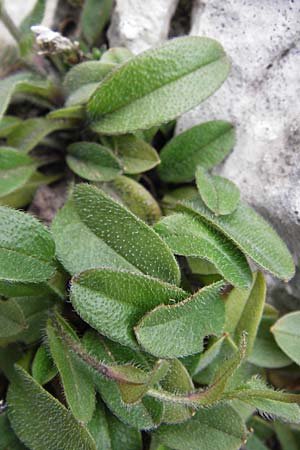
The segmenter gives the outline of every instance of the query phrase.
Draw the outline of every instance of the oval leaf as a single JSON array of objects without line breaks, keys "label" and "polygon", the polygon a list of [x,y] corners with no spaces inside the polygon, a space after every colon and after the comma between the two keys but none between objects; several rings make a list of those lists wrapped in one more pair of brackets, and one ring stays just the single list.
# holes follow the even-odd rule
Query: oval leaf
[{"label": "oval leaf", "polygon": [[224,215],[231,214],[238,206],[240,198],[240,194],[239,190],[234,183],[227,179],[219,176],[209,175],[202,166],[198,166],[196,172],[196,182],[201,198],[209,209],[217,215]]},{"label": "oval leaf", "polygon": [[15,335],[21,332],[25,329],[27,324],[26,319],[24,315],[22,310],[18,304],[14,299],[10,299],[6,301],[0,299],[0,338],[7,338]]},{"label": "oval leaf", "polygon": [[113,64],[96,61],[87,61],[76,65],[69,70],[65,77],[64,82],[64,88],[68,95],[74,92],[85,85],[93,83],[100,83],[106,76],[110,71],[114,69],[115,65]]},{"label": "oval leaf", "polygon": [[232,284],[241,288],[246,288],[251,286],[252,280],[252,274],[246,259],[242,252],[228,239],[228,240],[220,233],[216,230],[196,217],[188,214],[175,213],[163,219],[153,227],[165,241],[174,253],[178,255],[199,257],[204,258],[214,264],[220,274],[228,281]]},{"label": "oval leaf", "polygon": [[210,223],[228,237],[248,256],[260,266],[279,278],[284,280],[288,280],[293,277],[295,269],[293,259],[286,246],[273,229],[265,220],[246,204],[240,203],[237,209],[231,215],[225,216],[215,216],[206,206],[200,197],[194,199],[182,202],[183,207],[197,214]]},{"label": "oval leaf", "polygon": [[202,289],[187,299],[174,305],[161,305],[151,311],[142,318],[135,328],[136,337],[143,348],[150,353],[158,357],[165,358],[173,358],[185,356],[197,353],[203,350],[203,341],[204,337],[211,334],[220,335],[223,330],[225,318],[225,311],[224,304],[220,296],[220,291],[224,283],[218,282]]},{"label": "oval leaf", "polygon": [[20,367],[17,366],[13,381],[9,388],[7,398],[9,406],[9,418],[13,428],[17,435],[24,444],[33,450],[44,450],[46,444],[48,449],[55,450],[73,450],[77,448],[84,450],[96,450],[95,443],[86,428],[79,424],[68,410],[45,390],[29,375]]},{"label": "oval leaf", "polygon": [[[147,129],[159,124],[170,121],[196,106],[212,94],[221,85],[228,75],[230,65],[222,47],[215,41],[209,38],[193,37],[182,37],[184,38],[173,39],[160,47],[149,50],[131,59],[126,63],[122,65],[104,80],[90,100],[87,108],[89,117],[92,122],[92,128],[98,132],[105,134],[123,134],[140,129]],[[119,92],[116,97],[115,92]]]},{"label": "oval leaf", "polygon": [[84,272],[72,279],[71,300],[73,305],[80,316],[87,322],[101,333],[122,344],[136,348],[137,346],[133,331],[133,327],[137,322],[145,313],[159,304],[170,303],[170,299],[179,300],[186,298],[187,294],[176,286],[167,284],[153,278],[124,271],[115,271],[107,269],[97,269]]},{"label": "oval leaf", "polygon": [[24,185],[35,172],[36,166],[31,158],[17,150],[7,147],[0,147],[0,197],[5,196],[9,194]]},{"label": "oval leaf", "polygon": [[120,163],[111,150],[99,144],[92,142],[78,142],[71,144],[68,148],[68,154],[66,159],[69,166],[76,174],[88,180],[101,182],[113,180],[121,171],[121,167]]},{"label": "oval leaf", "polygon": [[195,176],[196,166],[201,165],[204,169],[209,169],[220,163],[232,149],[235,143],[235,133],[232,123],[221,121],[211,121],[195,126],[176,136],[167,143],[160,153],[161,163],[158,169],[161,179],[167,182],[175,183],[192,181]]},{"label": "oval leaf", "polygon": [[296,311],[285,315],[279,319],[271,329],[277,343],[282,350],[295,362],[300,366],[300,311]]}]

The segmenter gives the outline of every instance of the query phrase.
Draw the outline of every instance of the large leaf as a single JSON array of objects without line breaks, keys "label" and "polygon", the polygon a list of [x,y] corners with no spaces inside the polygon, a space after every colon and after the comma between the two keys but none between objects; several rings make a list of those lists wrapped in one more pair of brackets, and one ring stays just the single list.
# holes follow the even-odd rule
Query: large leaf
[{"label": "large leaf", "polygon": [[120,421],[106,409],[103,403],[99,400],[97,403],[94,415],[91,421],[88,425],[89,430],[95,441],[97,450],[120,450],[120,445],[122,446],[122,450],[141,450],[142,444],[141,433],[133,428],[129,427]]},{"label": "large leaf", "polygon": [[45,281],[54,274],[55,268],[52,261],[55,253],[55,246],[52,238],[48,230],[33,217],[31,215],[4,207],[0,207],[0,285],[2,281],[11,283],[18,282],[33,282],[35,283]]},{"label": "large leaf", "polygon": [[209,209],[217,215],[224,215],[231,214],[237,207],[239,202],[240,196],[239,190],[233,182],[223,177],[208,174],[202,166],[198,166],[196,172],[196,182],[201,198]]},{"label": "large leaf", "polygon": [[136,341],[134,336],[133,327],[137,322],[145,313],[159,304],[170,303],[171,299],[179,301],[186,298],[187,294],[176,286],[165,283],[161,281],[141,274],[137,274],[126,271],[116,271],[108,269],[94,269],[82,273],[72,279],[71,298],[72,303],[76,310],[82,318],[101,333],[122,344],[132,347],[137,347]]},{"label": "large leaf", "polygon": [[149,144],[133,135],[127,135],[123,136],[116,136],[113,141],[114,145],[113,146],[116,153],[119,158],[123,161],[124,167],[124,172],[128,174],[138,174],[146,171],[151,169],[159,164],[160,160],[158,155],[155,149]]},{"label": "large leaf", "polygon": [[[103,400],[111,411],[123,422],[138,429],[150,429],[155,427],[160,421],[161,417],[157,418],[153,411],[153,404],[149,405],[144,399],[136,404],[130,405],[125,405],[120,395],[120,391],[116,382],[97,375],[94,380],[97,389],[101,395]],[[119,346],[95,333],[88,331],[84,337],[84,343],[91,355],[99,361],[109,364],[114,364],[118,361],[125,363],[134,361],[144,367],[146,359],[126,347]]]},{"label": "large leaf", "polygon": [[154,434],[161,443],[175,450],[209,450],[238,450],[246,439],[247,433],[245,426],[237,412],[228,404],[223,403],[207,409],[200,409],[192,420],[185,423],[174,426],[170,425],[162,425]]},{"label": "large leaf", "polygon": [[174,253],[178,255],[191,256],[204,258],[214,264],[218,272],[228,281],[232,284],[241,288],[245,288],[251,286],[252,278],[251,271],[244,255],[230,240],[225,238],[221,233],[195,216],[188,214],[175,213],[163,219],[153,227],[165,241]]},{"label": "large leaf", "polygon": [[38,144],[49,134],[55,131],[63,129],[67,129],[76,127],[76,122],[69,120],[52,120],[45,118],[34,118],[32,119],[28,119],[24,121],[14,129],[13,133],[10,134],[7,141],[9,145],[18,149],[25,153],[29,152]]},{"label": "large leaf", "polygon": [[283,316],[279,319],[271,329],[277,343],[282,350],[294,361],[300,366],[300,311],[296,311]]},{"label": "large leaf", "polygon": [[121,171],[121,164],[111,150],[99,144],[92,142],[78,142],[71,144],[68,148],[68,154],[66,160],[70,168],[78,175],[88,180],[101,182],[110,181],[117,177]]},{"label": "large leaf", "polygon": [[[82,363],[75,354],[66,344],[61,338],[55,327],[55,322],[49,321],[47,325],[47,332],[49,347],[54,361],[59,371],[62,381],[65,396],[71,411],[78,421],[87,423],[91,420],[95,406],[95,395],[94,388],[91,377]],[[77,336],[71,328],[62,317],[55,316],[66,333],[71,335],[74,339],[79,340]]]},{"label": "large leaf", "polygon": [[33,160],[29,157],[12,148],[6,147],[0,147],[0,197],[7,195],[24,185],[34,173],[36,168],[36,165]]},{"label": "large leaf", "polygon": [[76,449],[89,450],[96,450],[95,443],[86,428],[79,424],[68,410],[45,390],[29,375],[20,367],[17,366],[14,378],[9,388],[7,398],[9,406],[9,418],[13,428],[17,435],[24,444],[33,450],[44,450],[45,446],[52,450],[72,450]]},{"label": "large leaf", "polygon": [[96,44],[106,24],[109,20],[112,11],[113,5],[113,0],[85,0],[80,20],[82,33],[88,44],[92,45]]},{"label": "large leaf", "polygon": [[292,257],[284,243],[269,224],[251,208],[244,203],[240,203],[237,209],[231,215],[225,216],[215,216],[205,205],[200,197],[191,200],[183,201],[182,204],[184,208],[197,214],[210,223],[228,237],[248,256],[259,265],[280,279],[287,280],[293,277],[295,269]]},{"label": "large leaf", "polygon": [[150,225],[158,221],[161,216],[161,211],[158,203],[150,193],[144,186],[133,179],[125,176],[118,176],[115,180],[108,184],[102,186],[103,190],[126,206],[137,216]]},{"label": "large leaf", "polygon": [[76,211],[82,221],[95,236],[109,247],[110,251],[110,255],[117,255],[123,259],[138,271],[174,284],[178,284],[180,276],[178,266],[171,252],[167,246],[157,234],[148,226],[129,211],[103,192],[95,187],[82,184],[77,186],[74,191],[74,200]]},{"label": "large leaf", "polygon": [[201,165],[204,169],[209,169],[220,163],[233,148],[235,141],[235,132],[232,124],[222,121],[212,121],[195,126],[176,136],[167,143],[160,153],[161,163],[158,169],[160,176],[164,181],[176,183],[181,182],[187,182],[193,180],[195,176],[196,166]]},{"label": "large leaf", "polygon": [[89,117],[92,122],[92,128],[101,134],[123,134],[140,129],[146,129],[170,121],[196,106],[212,94],[223,82],[228,74],[230,65],[220,44],[210,38],[192,37],[182,37],[184,38],[173,39],[160,47],[149,50],[141,54],[122,65],[107,77],[90,99],[87,109]]},{"label": "large leaf", "polygon": [[8,418],[7,413],[1,413],[0,416],[0,448],[4,450],[26,450],[26,447],[20,442],[12,429]]},{"label": "large leaf", "polygon": [[153,355],[164,358],[173,358],[185,356],[200,352],[203,348],[203,341],[204,337],[211,334],[216,335],[220,335],[223,330],[225,318],[224,304],[220,296],[220,292],[223,282],[219,282],[202,289],[190,297],[174,305],[163,305],[159,306],[144,316],[134,329],[139,342],[144,349]]}]

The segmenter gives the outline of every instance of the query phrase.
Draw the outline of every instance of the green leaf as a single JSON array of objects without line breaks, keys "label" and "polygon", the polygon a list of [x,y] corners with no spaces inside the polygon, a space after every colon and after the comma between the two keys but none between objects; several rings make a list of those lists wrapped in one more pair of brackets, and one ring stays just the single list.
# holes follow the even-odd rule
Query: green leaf
[{"label": "green leaf", "polygon": [[23,331],[26,326],[26,320],[22,310],[14,299],[12,299],[5,301],[0,299],[0,338],[5,338],[13,336]]},{"label": "green leaf", "polygon": [[55,131],[63,129],[68,129],[76,127],[76,122],[69,120],[51,120],[47,118],[35,118],[31,119],[28,119],[24,121],[14,129],[14,132],[10,134],[7,141],[8,145],[16,148],[20,150],[25,153],[29,152],[37,145],[49,134]]},{"label": "green leaf", "polygon": [[233,182],[223,177],[208,174],[202,166],[198,166],[195,174],[198,190],[202,199],[208,208],[217,215],[228,215],[235,211],[239,203],[240,198],[240,194],[239,190]]},{"label": "green leaf", "polygon": [[113,182],[102,186],[103,190],[126,206],[131,211],[137,216],[150,225],[151,225],[159,220],[161,216],[161,211],[158,203],[150,193],[145,189],[143,185],[131,178],[123,176],[117,176]]},{"label": "green leaf", "polygon": [[178,284],[180,278],[179,269],[174,257],[168,247],[154,231],[129,211],[103,192],[95,187],[82,184],[76,187],[74,191],[74,199],[76,211],[82,221],[97,238],[105,243],[110,249],[112,254],[116,254],[121,257],[138,271],[174,284]]},{"label": "green leaf", "polygon": [[[223,343],[226,338],[226,334],[217,339],[213,337],[213,341],[209,345],[204,352],[191,358],[189,363],[190,371],[192,376],[196,375],[208,366],[216,359],[219,354],[222,347]],[[185,365],[187,357],[184,361]]]},{"label": "green leaf", "polygon": [[55,120],[59,120],[63,119],[68,120],[72,120],[84,121],[85,119],[85,109],[84,105],[75,105],[73,106],[72,106],[56,109],[52,111],[46,116],[48,119]]},{"label": "green leaf", "polygon": [[9,388],[7,398],[9,406],[9,418],[13,428],[17,435],[24,444],[33,450],[45,450],[45,445],[52,450],[73,450],[76,448],[84,450],[96,450],[95,443],[86,428],[79,424],[68,410],[45,390],[28,374],[20,367],[17,366],[13,382]]},{"label": "green leaf", "polygon": [[113,147],[118,157],[123,161],[124,167],[124,172],[128,174],[138,174],[149,170],[153,168],[159,164],[160,160],[158,155],[155,149],[149,144],[133,135],[128,135],[124,136],[118,136],[114,138],[113,143],[114,143]]},{"label": "green leaf", "polygon": [[289,426],[278,421],[277,420],[274,424],[275,431],[278,439],[280,443],[281,447],[282,450],[299,450],[299,441]]},{"label": "green leaf", "polygon": [[245,305],[242,313],[235,329],[235,334],[234,334],[236,342],[238,342],[245,331],[247,334],[247,347],[246,354],[248,357],[251,353],[256,337],[260,321],[262,316],[266,295],[266,284],[264,276],[261,272],[258,272],[253,275],[253,283],[250,294]]},{"label": "green leaf", "polygon": [[50,355],[50,351],[48,349],[45,345],[40,345],[36,353],[32,363],[32,375],[38,384],[42,385],[46,384],[50,381],[56,376],[57,372],[57,368],[56,368],[52,359]]},{"label": "green leaf", "polygon": [[32,159],[26,155],[21,153],[17,150],[7,147],[0,147],[0,197],[6,196],[24,185],[28,181],[35,171],[36,165]]},{"label": "green leaf", "polygon": [[31,74],[27,72],[21,72],[8,77],[1,80],[0,83],[0,118],[1,120],[7,108],[10,103],[12,97],[16,90],[21,91],[23,86],[33,78]]},{"label": "green leaf", "polygon": [[21,123],[22,121],[21,119],[15,116],[5,115],[7,116],[3,116],[1,120],[0,118],[0,138],[5,138],[13,131],[15,127]]},{"label": "green leaf", "polygon": [[240,203],[237,209],[230,216],[216,216],[208,209],[200,198],[195,199],[182,202],[182,207],[197,214],[202,218],[211,224],[229,238],[248,256],[255,262],[263,268],[279,278],[285,280],[292,278],[295,270],[293,259],[284,243],[269,224],[251,208],[245,204]]},{"label": "green leaf", "polygon": [[96,44],[102,33],[105,26],[108,22],[110,18],[113,6],[113,0],[85,0],[82,12],[80,21],[82,33],[89,45],[93,45]]},{"label": "green leaf", "polygon": [[[146,129],[170,121],[196,106],[212,94],[221,85],[228,75],[230,65],[220,44],[210,38],[190,37],[173,39],[160,47],[146,51],[122,65],[107,77],[90,99],[87,108],[89,118],[92,122],[92,128],[101,134],[124,134],[140,129]],[[118,92],[117,97],[113,93]]]},{"label": "green leaf", "polygon": [[109,72],[115,68],[115,64],[101,62],[97,61],[88,61],[76,65],[69,70],[64,79],[64,88],[67,94],[69,95],[84,86],[93,83],[100,83],[106,76]]},{"label": "green leaf", "polygon": [[175,183],[192,181],[195,177],[195,172],[198,165],[206,169],[210,169],[221,162],[233,148],[235,141],[235,133],[232,123],[221,121],[211,121],[195,126],[176,136],[167,143],[160,153],[161,163],[158,169],[161,179],[167,182]]},{"label": "green leaf", "polygon": [[[259,326],[257,334],[252,351],[248,359],[251,363],[256,365],[260,367],[271,368],[278,368],[287,366],[293,363],[291,360],[278,346],[271,332],[271,328],[275,322],[273,318],[263,316]],[[289,346],[290,349],[290,343]]]},{"label": "green leaf", "polygon": [[[160,422],[160,418],[156,417],[156,412],[153,408],[153,404],[149,405],[144,399],[139,403],[131,405],[125,405],[121,398],[119,389],[116,382],[97,375],[94,379],[96,388],[99,392],[103,400],[111,411],[123,422],[138,429],[150,429],[155,427]],[[138,354],[125,347],[118,346],[114,343],[89,330],[84,336],[84,343],[90,354],[98,360],[107,364],[116,364],[116,361],[121,361],[124,363],[135,361],[136,363],[145,364],[140,358]]]},{"label": "green leaf", "polygon": [[66,107],[72,107],[76,105],[85,105],[88,101],[91,96],[95,91],[100,83],[90,83],[82,86],[71,94],[68,98],[65,104]]},{"label": "green leaf", "polygon": [[91,421],[88,425],[89,430],[96,443],[97,450],[120,450],[120,445],[122,446],[122,450],[141,450],[142,446],[142,441],[140,432],[133,428],[127,426],[120,421],[107,410],[102,402],[98,400],[94,415]]},{"label": "green leaf", "polygon": [[158,357],[165,358],[173,358],[185,356],[200,352],[203,348],[203,340],[205,336],[212,334],[217,336],[221,334],[223,330],[225,318],[224,304],[220,296],[220,290],[224,283],[219,282],[202,289],[190,297],[174,305],[162,305],[157,307],[142,318],[135,328],[135,333],[138,341],[145,350]]},{"label": "green leaf", "polygon": [[68,148],[68,153],[66,160],[70,168],[78,175],[88,180],[95,181],[109,181],[114,179],[121,171],[121,165],[120,163],[111,150],[99,144],[92,142],[79,142],[71,144]]},{"label": "green leaf", "polygon": [[103,63],[107,63],[116,65],[125,63],[127,61],[134,56],[132,52],[128,49],[124,47],[115,47],[109,49],[102,54],[100,61]]},{"label": "green leaf", "polygon": [[252,434],[247,441],[245,449],[248,450],[268,450],[268,449],[260,439],[254,434]]},{"label": "green leaf", "polygon": [[159,223],[154,226],[155,231],[161,236],[171,249],[175,255],[191,256],[204,258],[215,265],[218,272],[228,281],[232,284],[241,288],[245,288],[250,286],[252,281],[252,274],[246,259],[242,252],[228,239],[226,239],[223,235],[208,224],[204,222],[195,215],[175,213],[162,219]]},{"label": "green leaf", "polygon": [[171,299],[177,301],[184,299],[187,295],[185,292],[175,286],[147,276],[126,271],[116,271],[109,269],[103,268],[86,271],[80,274],[72,279],[71,295],[71,300],[74,307],[80,316],[93,327],[101,333],[122,344],[137,348],[137,344],[134,336],[133,327],[144,314],[159,304],[170,303]]},{"label": "green leaf", "polygon": [[34,283],[46,281],[54,274],[55,269],[53,262],[55,247],[52,237],[47,229],[34,218],[31,215],[4,207],[0,207],[0,286],[2,281],[12,283],[25,282]]},{"label": "green leaf", "polygon": [[31,26],[41,23],[44,17],[46,5],[46,0],[36,0],[35,4],[33,8],[30,12],[23,20],[20,25],[19,29],[21,37],[19,44],[20,50],[23,57],[31,51],[34,41],[34,34],[31,30]]},{"label": "green leaf", "polygon": [[277,343],[282,350],[295,362],[300,366],[300,311],[296,311],[285,315],[279,319],[271,329]]},{"label": "green leaf", "polygon": [[20,442],[12,429],[8,418],[7,413],[1,413],[0,416],[0,448],[4,450],[26,450],[26,447]]},{"label": "green leaf", "polygon": [[[61,338],[55,327],[55,322],[48,320],[47,329],[48,342],[51,354],[60,374],[66,399],[71,411],[76,419],[81,422],[87,423],[91,420],[95,406],[95,395],[94,388],[91,377],[81,362]],[[71,335],[75,339],[80,341],[70,326],[66,323],[62,317],[56,315],[56,319],[64,330],[64,332]]]},{"label": "green leaf", "polygon": [[247,433],[245,426],[237,412],[227,403],[222,403],[207,409],[200,409],[197,413],[194,418],[183,424],[179,424],[175,426],[169,425],[162,425],[154,434],[159,442],[175,450],[209,450],[238,450],[246,439]]}]

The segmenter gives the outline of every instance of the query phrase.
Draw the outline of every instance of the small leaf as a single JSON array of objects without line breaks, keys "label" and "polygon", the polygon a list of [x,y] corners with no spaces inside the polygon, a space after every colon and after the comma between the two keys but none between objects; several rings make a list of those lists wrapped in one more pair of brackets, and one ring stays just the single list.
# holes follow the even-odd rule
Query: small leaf
[{"label": "small leaf", "polygon": [[235,211],[239,203],[240,198],[240,194],[239,190],[233,182],[223,177],[208,174],[202,166],[198,166],[195,174],[198,190],[202,199],[208,208],[217,215],[225,215],[230,214]]},{"label": "small leaf", "polygon": [[209,450],[215,449],[230,450],[235,450],[239,449],[246,439],[247,433],[244,423],[236,411],[227,403],[222,403],[212,407],[200,409],[194,417],[185,423],[174,426],[170,425],[162,425],[154,434],[158,441],[167,446],[175,450]]},{"label": "small leaf", "polygon": [[279,319],[271,329],[277,343],[282,350],[295,362],[300,366],[300,311],[296,311],[285,315]]},{"label": "small leaf", "polygon": [[29,152],[37,145],[49,134],[55,131],[63,129],[68,129],[76,127],[76,122],[69,120],[52,120],[45,118],[34,118],[32,119],[28,119],[24,121],[18,126],[15,128],[13,133],[9,135],[8,140],[8,145],[16,148],[20,150],[25,153]]},{"label": "small leaf", "polygon": [[7,398],[9,406],[9,418],[13,428],[17,435],[24,444],[33,450],[44,450],[46,444],[48,449],[55,450],[73,450],[77,448],[84,450],[96,450],[95,443],[86,428],[79,424],[68,410],[45,390],[28,374],[20,367],[17,366],[13,381],[9,388]]},{"label": "small leaf", "polygon": [[[190,371],[193,376],[200,372],[208,366],[216,359],[219,354],[226,335],[224,335],[217,339],[213,337],[213,341],[204,352],[199,355],[192,357],[193,358],[190,364],[191,366]],[[185,365],[187,363],[184,361]]]},{"label": "small leaf", "polygon": [[[111,411],[123,422],[138,429],[149,429],[155,427],[160,421],[160,417],[154,417],[153,404],[151,404],[151,409],[144,399],[139,403],[131,405],[125,405],[121,398],[118,386],[115,381],[97,375],[94,380],[96,388],[99,392],[103,400]],[[114,343],[89,330],[85,335],[83,341],[90,354],[98,360],[108,364],[115,364],[117,360],[125,363],[134,361],[142,363],[140,355],[125,347],[118,346]],[[119,354],[122,348],[122,356]]]},{"label": "small leaf", "polygon": [[74,191],[74,199],[76,210],[80,218],[87,227],[115,253],[120,256],[137,269],[135,270],[171,283],[178,284],[180,276],[178,266],[171,252],[167,246],[155,232],[143,222],[125,208],[108,196],[102,191],[92,186],[82,184],[77,186]]},{"label": "small leaf", "polygon": [[26,155],[21,153],[17,150],[7,147],[0,147],[0,197],[6,196],[24,185],[30,178],[36,170],[36,165],[32,159]]},{"label": "small leaf", "polygon": [[221,121],[211,121],[195,126],[176,136],[167,143],[160,153],[161,163],[158,169],[161,179],[167,182],[177,183],[182,182],[188,182],[194,179],[197,166],[200,165],[206,169],[210,169],[221,162],[233,148],[235,141],[235,133],[232,123]]},{"label": "small leaf", "polygon": [[236,286],[243,288],[250,287],[252,280],[251,271],[244,255],[232,242],[208,224],[204,222],[195,215],[176,213],[166,217],[154,226],[155,231],[161,236],[171,249],[174,254],[187,256],[202,257],[214,264],[217,270],[227,281]]},{"label": "small leaf", "polygon": [[225,318],[224,304],[220,296],[220,290],[224,283],[220,282],[202,289],[190,297],[174,305],[162,305],[157,307],[142,318],[135,328],[136,337],[143,348],[150,353],[158,357],[165,358],[174,358],[189,355],[200,352],[203,348],[203,341],[204,337],[211,334],[220,335],[223,330]]},{"label": "small leaf", "polygon": [[113,0],[85,0],[82,12],[80,21],[82,33],[89,45],[93,45],[96,44],[102,33],[105,26],[108,22],[110,18],[113,6]]},{"label": "small leaf", "polygon": [[91,96],[95,91],[100,83],[90,83],[82,86],[71,94],[68,98],[65,104],[66,107],[68,108],[72,107],[76,105],[85,105],[88,101]]},{"label": "small leaf", "polygon": [[88,180],[101,182],[113,180],[121,171],[121,165],[117,158],[114,155],[111,150],[99,144],[92,142],[79,142],[71,144],[68,148],[68,154],[66,160],[70,168],[78,175]]},{"label": "small leaf", "polygon": [[115,68],[114,64],[107,63],[96,61],[87,61],[76,65],[69,70],[65,77],[64,82],[64,88],[67,94],[69,95],[84,86],[93,83],[100,83],[106,76],[109,72]]},{"label": "small leaf", "polygon": [[[92,128],[101,134],[123,134],[140,129],[146,129],[172,120],[202,102],[208,97],[223,83],[229,72],[229,62],[221,46],[212,39],[196,37],[182,37],[184,38],[173,39],[160,47],[149,50],[133,58],[118,68],[110,75],[104,81],[90,99],[87,108],[89,118],[92,122]],[[112,95],[112,92],[118,92],[117,96]]]},{"label": "small leaf", "polygon": [[256,337],[259,325],[262,315],[265,301],[266,293],[266,284],[264,276],[261,272],[257,272],[257,273],[253,275],[253,283],[251,291],[239,320],[236,327],[235,332],[235,339],[238,343],[243,333],[247,332],[247,349],[246,354],[248,357],[251,353]]},{"label": "small leaf", "polygon": [[150,225],[158,221],[161,216],[161,211],[158,203],[150,193],[150,192],[145,189],[143,185],[131,178],[123,176],[117,176],[114,181],[106,185],[102,186],[103,190],[126,206],[130,210],[137,216]]},{"label": "small leaf", "polygon": [[295,269],[293,259],[284,243],[269,224],[251,208],[245,204],[240,203],[237,209],[229,216],[215,216],[205,205],[199,196],[199,198],[182,202],[182,207],[197,214],[202,218],[211,224],[229,238],[248,256],[259,265],[280,279],[287,280],[293,277]]},{"label": "small leaf", "polygon": [[275,431],[278,439],[280,443],[281,447],[282,450],[299,450],[299,440],[297,439],[297,435],[294,434],[292,429],[289,426],[278,421],[277,420],[274,424]]},{"label": "small leaf", "polygon": [[71,296],[71,300],[74,307],[80,316],[93,327],[101,333],[122,344],[137,348],[137,344],[134,336],[133,327],[144,314],[159,304],[168,303],[173,299],[176,301],[186,298],[187,294],[183,291],[175,286],[141,274],[137,274],[125,271],[116,271],[103,268],[86,271],[80,274],[72,279]]},{"label": "small leaf", "polygon": [[55,251],[55,246],[49,231],[34,218],[31,215],[4,207],[0,207],[0,285],[2,280],[10,283],[19,282],[32,282],[34,283],[46,281],[54,274],[55,269],[53,264],[53,260]]},{"label": "small leaf", "polygon": [[42,22],[44,17],[46,5],[46,0],[36,0],[35,4],[33,8],[30,12],[23,20],[20,25],[19,29],[21,37],[19,44],[20,50],[23,57],[27,55],[32,49],[34,41],[34,34],[31,30],[31,26],[38,24]]},{"label": "small leaf", "polygon": [[271,328],[274,323],[275,322],[273,318],[263,316],[259,326],[257,334],[252,351],[248,359],[251,363],[257,366],[267,368],[278,368],[287,366],[293,363],[291,360],[278,346],[271,332]]},{"label": "small leaf", "polygon": [[50,381],[56,376],[57,372],[57,368],[56,368],[52,359],[50,356],[50,352],[45,345],[40,345],[36,353],[32,363],[32,375],[38,384],[42,385],[46,384]]},{"label": "small leaf", "polygon": [[[71,411],[79,422],[87,423],[91,420],[95,406],[95,393],[91,377],[73,352],[72,352],[61,338],[55,327],[55,322],[48,320],[47,328],[47,332],[49,347],[54,361],[59,371],[62,381],[65,396]],[[65,333],[69,334],[75,339],[79,341],[79,339],[70,326],[66,323],[62,317],[56,315],[56,319],[64,330]]]},{"label": "small leaf", "polygon": [[15,116],[5,115],[7,116],[3,116],[1,120],[0,118],[0,138],[5,138],[13,131],[15,127],[21,123],[22,121],[21,119]]},{"label": "small leaf", "polygon": [[84,105],[75,105],[73,106],[72,106],[56,109],[50,112],[47,116],[48,119],[55,120],[60,120],[64,119],[67,120],[71,120],[84,121],[85,117],[85,109]]},{"label": "small leaf", "polygon": [[15,335],[23,331],[26,326],[26,320],[22,310],[14,299],[10,299],[6,301],[0,299],[0,338],[7,338]]},{"label": "small leaf", "polygon": [[107,410],[102,402],[98,400],[94,415],[91,421],[88,425],[89,430],[95,441],[97,450],[120,450],[120,445],[122,445],[122,450],[141,450],[142,444],[141,433],[135,429],[127,426],[120,421]]},{"label": "small leaf", "polygon": [[124,167],[124,172],[128,174],[138,174],[149,170],[153,168],[159,164],[160,160],[158,155],[155,149],[149,144],[133,135],[128,135],[124,136],[119,136],[115,137],[113,141],[114,145],[113,147],[118,157],[123,161]]},{"label": "small leaf", "polygon": [[103,63],[115,64],[116,65],[125,63],[127,61],[134,56],[132,52],[128,49],[124,47],[113,47],[104,52],[100,60]]}]

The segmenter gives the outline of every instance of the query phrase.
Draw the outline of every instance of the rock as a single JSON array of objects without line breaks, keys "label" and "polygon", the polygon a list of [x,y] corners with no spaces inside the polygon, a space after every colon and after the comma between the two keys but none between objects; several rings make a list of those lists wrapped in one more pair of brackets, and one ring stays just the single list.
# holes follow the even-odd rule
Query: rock
[{"label": "rock", "polygon": [[113,14],[111,24],[108,31],[108,38],[111,47],[124,46],[131,50],[134,53],[138,53],[167,39],[169,29],[170,21],[175,11],[178,0],[121,0],[116,0],[116,5]]}]

